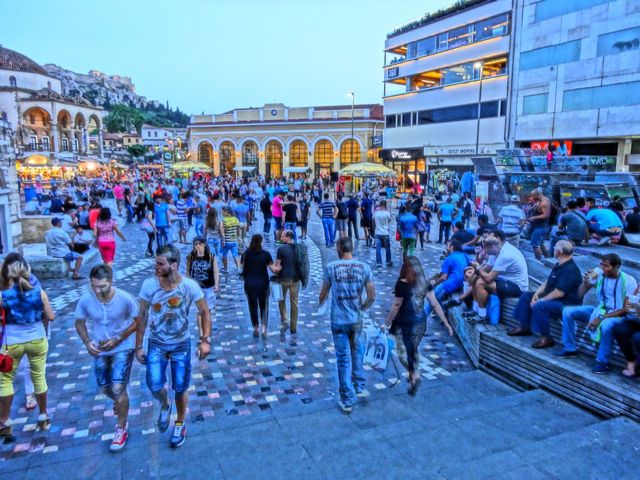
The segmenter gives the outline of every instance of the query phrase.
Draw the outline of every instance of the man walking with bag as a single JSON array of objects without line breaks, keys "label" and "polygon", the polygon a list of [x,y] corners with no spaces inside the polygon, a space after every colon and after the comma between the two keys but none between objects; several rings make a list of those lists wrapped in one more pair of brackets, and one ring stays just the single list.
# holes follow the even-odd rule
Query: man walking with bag
[{"label": "man walking with bag", "polygon": [[[353,258],[353,243],[347,236],[339,239],[336,245],[339,260],[331,262],[325,268],[323,286],[320,293],[319,300],[320,305],[326,300],[332,287],[333,293],[331,302],[331,325],[337,361],[340,400],[339,405],[343,412],[350,413],[356,396],[365,392],[365,380],[363,366],[364,345],[362,339],[362,312],[370,307],[375,299],[375,289],[373,276],[370,266]],[[362,292],[366,289],[366,298],[363,303],[361,299]]]},{"label": "man walking with bag", "polygon": [[[290,230],[285,230],[281,237],[284,245],[278,248],[277,252],[276,267],[278,270],[278,281],[282,287],[283,298],[279,302],[279,307],[281,323],[280,333],[284,335],[289,328],[291,334],[297,333],[299,287],[301,279],[301,267],[298,263],[298,249],[304,248],[306,251],[306,246],[294,243],[295,233]],[[290,322],[289,321],[286,305],[287,292],[289,297],[291,313]],[[308,255],[305,251],[302,255]]]}]

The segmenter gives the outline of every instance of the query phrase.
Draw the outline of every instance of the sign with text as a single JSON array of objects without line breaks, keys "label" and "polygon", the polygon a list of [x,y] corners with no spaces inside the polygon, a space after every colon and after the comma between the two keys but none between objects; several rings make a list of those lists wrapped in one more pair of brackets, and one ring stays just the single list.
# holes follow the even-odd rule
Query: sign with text
[{"label": "sign with text", "polygon": [[381,150],[380,154],[380,158],[387,161],[406,161],[419,159],[424,157],[424,152],[423,148],[399,148],[397,149],[385,149]]},{"label": "sign with text", "polygon": [[399,67],[392,67],[387,70],[387,78],[390,79],[398,78],[399,74]]}]

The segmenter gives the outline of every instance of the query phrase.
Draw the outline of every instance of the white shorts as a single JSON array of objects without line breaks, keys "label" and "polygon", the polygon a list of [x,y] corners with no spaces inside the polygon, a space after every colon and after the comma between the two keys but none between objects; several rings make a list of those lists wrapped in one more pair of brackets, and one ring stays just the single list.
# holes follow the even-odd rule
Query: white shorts
[{"label": "white shorts", "polygon": [[216,301],[216,294],[214,291],[214,287],[209,287],[211,288],[203,288],[204,297],[206,301],[208,307],[211,312],[215,307]]}]

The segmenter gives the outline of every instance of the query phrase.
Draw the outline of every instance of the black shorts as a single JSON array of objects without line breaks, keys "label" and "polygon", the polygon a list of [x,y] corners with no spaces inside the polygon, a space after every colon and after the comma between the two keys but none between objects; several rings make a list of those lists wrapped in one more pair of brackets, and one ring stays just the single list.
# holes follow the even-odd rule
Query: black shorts
[{"label": "black shorts", "polygon": [[361,221],[360,223],[362,228],[371,228],[372,226],[372,219],[363,217],[362,219],[361,217]]},{"label": "black shorts", "polygon": [[522,292],[519,286],[513,282],[509,280],[498,277],[495,281],[496,285],[496,291],[499,298],[518,298],[521,296]]}]

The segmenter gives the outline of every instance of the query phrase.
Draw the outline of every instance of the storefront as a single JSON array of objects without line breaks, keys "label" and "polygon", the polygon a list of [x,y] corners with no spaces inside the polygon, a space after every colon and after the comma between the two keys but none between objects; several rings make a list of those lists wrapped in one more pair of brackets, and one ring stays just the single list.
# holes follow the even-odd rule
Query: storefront
[{"label": "storefront", "polygon": [[396,172],[398,185],[399,189],[403,191],[412,190],[419,190],[418,186],[420,183],[420,174],[425,174],[427,170],[426,162],[424,154],[424,148],[420,147],[413,147],[409,148],[385,149],[380,150],[380,157],[385,165]]},{"label": "storefront", "polygon": [[73,163],[60,162],[58,165],[54,165],[48,156],[35,154],[20,160],[16,161],[16,170],[20,181],[23,186],[29,186],[38,180],[42,183],[45,188],[48,188],[52,179],[56,181],[64,181],[73,179],[77,171]]}]

